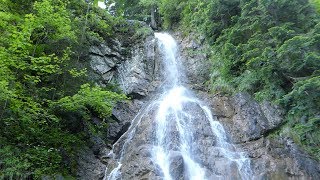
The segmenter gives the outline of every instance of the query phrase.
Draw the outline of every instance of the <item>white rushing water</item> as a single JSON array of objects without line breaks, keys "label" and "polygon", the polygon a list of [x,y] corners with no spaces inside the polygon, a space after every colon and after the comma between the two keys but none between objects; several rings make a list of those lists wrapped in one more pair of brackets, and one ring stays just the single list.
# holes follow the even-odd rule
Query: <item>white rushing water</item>
[{"label": "white rushing water", "polygon": [[178,144],[179,149],[174,151],[182,155],[185,164],[187,169],[188,175],[191,180],[195,180],[204,179],[204,171],[199,164],[192,159],[192,155],[190,151],[191,139],[189,132],[188,123],[189,118],[185,116],[184,117],[183,106],[186,103],[195,101],[194,99],[185,95],[186,90],[183,86],[179,85],[180,76],[179,65],[177,61],[178,57],[177,53],[178,47],[173,37],[168,34],[160,33],[156,33],[155,36],[158,40],[159,46],[162,51],[165,68],[165,72],[167,72],[167,76],[165,82],[169,84],[168,89],[163,94],[156,117],[157,124],[156,135],[156,141],[154,151],[154,162],[157,163],[162,170],[164,175],[164,179],[170,180],[172,178],[170,174],[170,155],[172,150],[170,141],[174,137],[170,137],[170,133],[167,132],[172,123],[174,123],[179,133],[180,144]]},{"label": "white rushing water", "polygon": [[[168,180],[177,179],[177,175],[173,174],[171,165],[177,156],[182,157],[183,161],[183,179],[198,180],[213,179],[225,179],[224,175],[212,173],[199,159],[199,151],[195,150],[199,144],[195,144],[196,140],[197,121],[203,120],[207,122],[212,134],[216,140],[214,147],[210,150],[218,151],[219,157],[227,162],[221,164],[227,166],[236,165],[237,177],[244,179],[252,179],[252,173],[250,167],[250,162],[243,152],[238,152],[234,146],[227,141],[226,133],[223,127],[213,116],[209,107],[193,96],[191,92],[180,82],[182,75],[179,60],[178,47],[173,37],[165,33],[155,33],[155,36],[158,41],[158,45],[162,54],[165,78],[164,83],[164,89],[159,98],[150,103],[150,105],[133,120],[138,123],[131,123],[135,125],[130,127],[127,133],[129,133],[127,139],[122,148],[120,159],[116,168],[111,171],[107,178],[112,180],[121,179],[121,174],[119,170],[122,165],[121,158],[124,154],[126,150],[126,143],[129,143],[135,133],[135,127],[138,126],[143,116],[149,112],[149,110],[156,108],[156,113],[154,120],[156,124],[155,135],[152,152],[152,161],[160,168],[163,179]],[[223,167],[219,169],[230,169],[230,167]]]}]

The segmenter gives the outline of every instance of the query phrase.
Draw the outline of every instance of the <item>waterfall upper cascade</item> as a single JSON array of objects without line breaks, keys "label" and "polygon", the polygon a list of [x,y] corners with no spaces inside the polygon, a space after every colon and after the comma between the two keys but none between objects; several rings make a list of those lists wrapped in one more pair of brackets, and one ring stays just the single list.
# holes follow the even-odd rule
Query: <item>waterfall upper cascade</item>
[{"label": "waterfall upper cascade", "polygon": [[[252,174],[250,166],[250,161],[243,152],[240,152],[229,142],[223,127],[215,118],[212,114],[209,107],[195,97],[192,92],[182,85],[181,81],[183,74],[179,58],[179,52],[177,44],[170,34],[160,33],[155,33],[161,55],[163,62],[163,71],[164,81],[160,95],[156,97],[137,114],[128,130],[118,141],[114,146],[111,154],[115,162],[112,166],[107,168],[105,179],[139,179],[139,178],[172,180],[175,179],[188,179],[192,180],[207,179],[252,179]],[[140,169],[138,173],[132,169]]]}]

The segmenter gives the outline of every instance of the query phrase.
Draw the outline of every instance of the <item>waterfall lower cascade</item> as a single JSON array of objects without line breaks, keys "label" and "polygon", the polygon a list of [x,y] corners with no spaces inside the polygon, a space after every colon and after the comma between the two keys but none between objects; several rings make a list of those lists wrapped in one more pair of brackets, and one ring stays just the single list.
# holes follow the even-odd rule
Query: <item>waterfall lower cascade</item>
[{"label": "waterfall lower cascade", "polygon": [[[181,80],[183,76],[181,71],[178,52],[178,47],[174,39],[169,34],[163,33],[155,33],[159,48],[162,55],[164,71],[164,77],[163,90],[160,96],[156,98],[145,107],[139,113],[134,119],[129,129],[118,141],[114,146],[112,154],[116,162],[112,169],[107,168],[105,179],[115,180],[116,179],[163,179],[167,180],[184,179],[196,180],[215,179],[252,179],[252,174],[250,166],[250,161],[243,152],[240,152],[229,142],[223,127],[214,117],[211,112],[210,108],[196,98],[187,88],[182,85]],[[116,149],[118,153],[114,153]]]}]

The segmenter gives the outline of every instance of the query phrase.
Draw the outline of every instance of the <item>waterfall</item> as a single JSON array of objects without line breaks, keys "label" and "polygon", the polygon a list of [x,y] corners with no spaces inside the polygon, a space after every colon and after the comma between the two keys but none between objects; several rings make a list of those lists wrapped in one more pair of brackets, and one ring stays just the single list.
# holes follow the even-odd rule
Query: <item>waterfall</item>
[{"label": "waterfall", "polygon": [[229,142],[223,127],[215,118],[212,114],[209,107],[195,97],[181,82],[183,72],[179,60],[178,46],[173,37],[165,33],[154,33],[162,56],[164,71],[164,83],[162,93],[139,112],[128,131],[123,135],[126,139],[122,146],[121,152],[117,160],[118,164],[105,178],[113,180],[116,179],[121,179],[121,166],[126,163],[123,159],[126,153],[130,151],[128,147],[135,135],[136,130],[144,119],[144,116],[153,115],[152,120],[155,124],[152,130],[154,134],[151,141],[150,158],[154,165],[156,170],[161,178],[166,180],[183,179],[197,180],[212,179],[252,179],[252,174],[250,166],[250,160],[246,158],[245,153],[241,152],[233,145]]}]

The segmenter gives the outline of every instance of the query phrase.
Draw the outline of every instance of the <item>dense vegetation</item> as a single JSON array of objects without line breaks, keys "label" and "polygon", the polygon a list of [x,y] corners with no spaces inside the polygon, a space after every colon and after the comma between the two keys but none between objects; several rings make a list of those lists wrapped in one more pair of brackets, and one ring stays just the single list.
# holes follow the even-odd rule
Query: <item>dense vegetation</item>
[{"label": "dense vegetation", "polygon": [[103,119],[111,115],[112,105],[119,100],[126,99],[124,95],[118,94],[95,86],[87,76],[86,60],[85,55],[90,44],[99,42],[112,35],[114,26],[120,23],[122,19],[116,19],[105,12],[84,1],[74,0],[70,1],[64,0],[27,0],[23,1],[11,0],[0,0],[0,122],[0,178],[15,179],[28,178],[37,179],[46,175],[63,174],[73,174],[74,156],[78,147],[86,144],[86,138],[85,127],[97,133],[100,126],[104,126],[107,122],[103,121],[99,124],[95,124],[90,121],[91,116],[97,116]]},{"label": "dense vegetation", "polygon": [[[175,28],[187,34],[196,34],[205,38],[210,47],[207,51],[211,54],[211,59],[213,63],[211,85],[213,91],[232,93],[244,91],[250,93],[259,101],[268,100],[280,105],[287,111],[287,121],[282,132],[288,133],[295,141],[311,154],[320,160],[320,48],[320,23],[319,19],[320,5],[320,0],[214,0],[210,1],[196,0],[127,0],[127,4],[122,1],[118,0],[123,5],[118,8],[123,8],[124,16],[150,21],[150,16],[146,9],[152,5],[156,5],[161,15],[163,28]],[[139,12],[140,16],[133,16]]]}]

